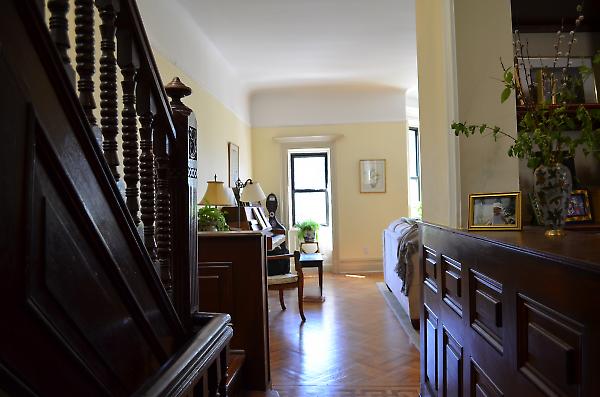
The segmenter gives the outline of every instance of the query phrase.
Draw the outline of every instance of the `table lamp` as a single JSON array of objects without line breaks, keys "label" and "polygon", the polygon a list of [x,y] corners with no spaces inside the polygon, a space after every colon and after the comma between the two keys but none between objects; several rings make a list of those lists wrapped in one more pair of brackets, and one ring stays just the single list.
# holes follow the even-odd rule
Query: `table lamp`
[{"label": "table lamp", "polygon": [[203,197],[199,204],[201,205],[224,206],[236,206],[236,201],[232,189],[224,186],[224,182],[220,181],[217,181],[217,177],[215,173],[214,181],[207,181],[208,185]]},{"label": "table lamp", "polygon": [[240,201],[249,203],[258,202],[265,200],[266,196],[259,183],[253,181],[250,179],[246,181],[246,182],[240,196]]}]

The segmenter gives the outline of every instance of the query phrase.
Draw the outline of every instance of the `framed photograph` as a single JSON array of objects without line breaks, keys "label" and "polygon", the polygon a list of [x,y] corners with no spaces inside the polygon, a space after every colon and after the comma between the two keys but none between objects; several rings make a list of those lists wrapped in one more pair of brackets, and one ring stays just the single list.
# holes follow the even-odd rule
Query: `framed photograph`
[{"label": "framed photograph", "polygon": [[468,230],[522,230],[521,209],[521,192],[509,192],[507,193],[491,193],[469,194],[469,209]]},{"label": "framed photograph", "polygon": [[[570,103],[598,103],[599,99],[596,89],[596,82],[593,74],[583,78],[580,67],[592,68],[592,62],[591,58],[585,57],[571,57],[568,62],[566,58],[558,58],[556,62],[554,58],[536,58],[532,57],[530,63],[527,62],[519,67],[519,75],[524,92],[527,95],[530,89],[529,84],[534,83],[536,92],[535,91],[534,96],[540,104],[543,100],[547,103],[551,103],[551,94],[552,90],[550,77],[542,79],[542,73],[547,74],[552,73],[560,83],[566,69],[566,74],[574,78],[573,81],[583,81],[583,84],[573,87],[574,98]],[[531,76],[532,81],[528,82],[526,76]],[[567,68],[567,62],[572,63]],[[543,79],[544,85],[541,84]]]},{"label": "framed photograph", "polygon": [[570,196],[568,205],[566,222],[585,222],[592,221],[592,216],[588,191],[584,189],[572,191]]},{"label": "framed photograph", "polygon": [[239,147],[235,144],[229,141],[228,146],[228,155],[229,183],[229,187],[236,187],[236,182],[239,178]]},{"label": "framed photograph", "polygon": [[360,193],[386,193],[386,176],[385,174],[386,170],[385,159],[378,159],[374,160],[359,160],[360,186]]}]

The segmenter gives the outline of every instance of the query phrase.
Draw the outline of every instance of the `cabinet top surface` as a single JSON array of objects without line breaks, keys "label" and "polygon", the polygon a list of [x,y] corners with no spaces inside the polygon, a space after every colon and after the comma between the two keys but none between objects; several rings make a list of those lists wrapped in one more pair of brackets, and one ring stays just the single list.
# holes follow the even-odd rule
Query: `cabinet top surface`
[{"label": "cabinet top surface", "polygon": [[567,231],[565,236],[548,238],[544,236],[544,229],[539,227],[525,227],[523,231],[474,231],[460,230],[424,223],[424,225],[442,229],[499,244],[508,246],[570,264],[582,266],[595,271],[600,271],[600,232]]}]

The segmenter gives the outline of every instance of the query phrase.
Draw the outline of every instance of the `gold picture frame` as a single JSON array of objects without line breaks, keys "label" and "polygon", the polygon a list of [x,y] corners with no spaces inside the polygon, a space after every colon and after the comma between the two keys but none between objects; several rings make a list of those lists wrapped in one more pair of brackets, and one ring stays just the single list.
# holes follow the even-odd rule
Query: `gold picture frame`
[{"label": "gold picture frame", "polygon": [[566,222],[570,223],[573,222],[588,222],[592,221],[592,215],[589,196],[588,190],[582,189],[572,191],[569,197],[569,204],[567,212]]},{"label": "gold picture frame", "polygon": [[468,231],[495,230],[522,230],[522,201],[521,192],[501,192],[497,193],[478,193],[469,195],[469,206]]},{"label": "gold picture frame", "polygon": [[360,193],[386,193],[386,159],[374,159],[370,160],[359,160],[359,175]]}]

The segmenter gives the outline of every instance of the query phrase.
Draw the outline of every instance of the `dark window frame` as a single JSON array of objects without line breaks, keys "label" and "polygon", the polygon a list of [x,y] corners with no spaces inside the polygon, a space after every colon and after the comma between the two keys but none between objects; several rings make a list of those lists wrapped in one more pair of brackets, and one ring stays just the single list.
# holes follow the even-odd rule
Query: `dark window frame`
[{"label": "dark window frame", "polygon": [[[296,193],[316,193],[323,192],[325,193],[326,219],[326,223],[320,225],[327,227],[329,226],[330,213],[329,196],[329,156],[328,152],[296,152],[290,153],[291,181],[291,193],[292,215],[292,224],[296,225],[295,202],[295,197]],[[324,158],[325,188],[323,189],[295,189],[295,171],[294,158],[309,158],[311,157],[320,157]]]},{"label": "dark window frame", "polygon": [[418,200],[421,201],[421,183],[420,164],[420,160],[419,137],[419,133],[418,128],[414,127],[409,127],[409,130],[414,132],[415,140],[415,148],[414,146],[415,154],[415,160],[416,164],[415,165],[416,175],[409,175],[409,180],[416,180],[418,188]]}]

